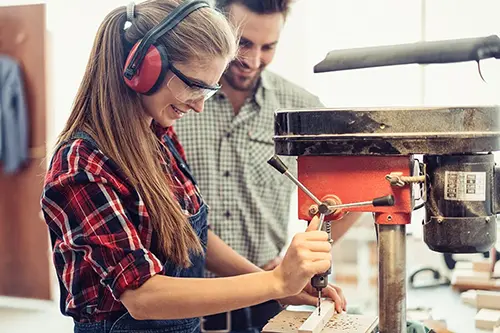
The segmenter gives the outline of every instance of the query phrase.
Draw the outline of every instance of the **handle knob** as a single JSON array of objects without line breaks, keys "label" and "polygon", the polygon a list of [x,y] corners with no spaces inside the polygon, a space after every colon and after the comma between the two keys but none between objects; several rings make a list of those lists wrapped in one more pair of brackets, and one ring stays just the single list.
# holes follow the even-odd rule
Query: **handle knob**
[{"label": "handle knob", "polygon": [[372,200],[372,205],[376,207],[377,206],[394,206],[395,202],[394,196],[392,195],[386,195],[388,196],[379,197]]},{"label": "handle knob", "polygon": [[287,167],[277,155],[274,155],[267,161],[270,165],[282,174],[284,174],[287,170],[288,169]]}]

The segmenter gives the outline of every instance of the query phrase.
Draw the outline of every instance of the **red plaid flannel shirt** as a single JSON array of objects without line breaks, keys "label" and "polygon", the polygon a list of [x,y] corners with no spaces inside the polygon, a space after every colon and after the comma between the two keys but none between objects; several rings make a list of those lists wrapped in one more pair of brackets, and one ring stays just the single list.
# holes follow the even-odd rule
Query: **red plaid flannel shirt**
[{"label": "red plaid flannel shirt", "polygon": [[[122,314],[127,310],[118,299],[126,289],[137,288],[153,275],[163,272],[163,263],[154,249],[157,240],[144,204],[138,193],[126,180],[115,163],[83,139],[77,139],[63,145],[54,155],[50,168],[47,173],[41,203],[45,219],[53,234],[57,235],[53,252],[56,271],[68,293],[63,314],[73,317],[76,321],[91,322],[113,318]],[[179,169],[172,155],[165,148],[163,158],[171,163],[175,184],[175,192],[179,199],[183,200],[189,212],[194,214],[199,208],[200,204],[195,186]],[[156,127],[155,132],[164,143],[165,134],[171,137],[181,156],[185,156],[173,129],[163,129]]]}]

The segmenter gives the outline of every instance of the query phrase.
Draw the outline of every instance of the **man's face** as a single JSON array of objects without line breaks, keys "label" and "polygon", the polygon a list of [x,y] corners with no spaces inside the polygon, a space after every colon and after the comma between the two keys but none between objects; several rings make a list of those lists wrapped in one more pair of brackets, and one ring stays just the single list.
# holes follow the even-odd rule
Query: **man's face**
[{"label": "man's face", "polygon": [[235,90],[244,91],[252,90],[255,86],[263,70],[272,60],[274,56],[276,47],[284,22],[284,14],[278,13],[260,15],[253,12],[243,5],[239,4],[232,4],[229,8],[229,18],[236,26],[240,27],[241,36],[240,41],[240,48],[238,54],[237,59],[230,63],[227,70],[224,74],[225,81]]}]

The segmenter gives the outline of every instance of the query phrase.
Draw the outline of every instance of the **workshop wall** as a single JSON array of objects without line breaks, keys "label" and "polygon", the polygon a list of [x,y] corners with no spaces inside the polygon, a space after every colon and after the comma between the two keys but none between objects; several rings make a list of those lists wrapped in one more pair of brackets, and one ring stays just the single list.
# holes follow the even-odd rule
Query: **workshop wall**
[{"label": "workshop wall", "polygon": [[[287,61],[288,68],[284,73],[318,95],[327,106],[349,106],[414,105],[420,104],[421,89],[420,70],[418,66],[404,66],[318,74],[313,74],[313,66],[324,58],[329,50],[346,48],[412,42],[419,41],[421,28],[420,1],[405,2],[390,0],[372,2],[360,0],[348,1],[316,0],[300,1],[296,4],[297,16],[292,18],[299,22],[302,29],[289,29],[285,34],[292,35],[299,31],[307,37],[299,43],[290,39],[283,39],[278,49],[276,64]],[[288,53],[306,51],[305,58],[288,60]],[[300,69],[301,77],[291,76],[296,68]],[[306,14],[302,15],[302,9],[298,7],[303,5]],[[297,61],[294,65],[290,61]],[[292,20],[288,23],[292,26]]]},{"label": "workshop wall", "polygon": [[[496,60],[481,61],[482,72],[487,83],[483,82],[478,72],[476,63],[451,64],[427,66],[425,73],[425,103],[436,105],[459,104],[473,105],[482,104],[497,104],[500,100],[500,62]],[[500,2],[492,0],[468,1],[459,1],[447,0],[445,1],[428,1],[426,13],[426,36],[428,40],[486,36],[492,34],[500,34],[500,28],[497,15],[500,9]]]},{"label": "workshop wall", "polygon": [[[379,0],[375,2],[363,0],[298,0],[287,22],[274,62],[269,68],[315,93],[329,106],[365,106],[443,104],[487,104],[497,102],[500,85],[500,69],[494,78],[495,63],[488,61],[484,68],[484,74],[489,84],[482,82],[478,75],[475,64],[436,65],[423,67],[414,65],[322,74],[312,74],[312,69],[331,49],[412,42],[424,39],[456,38],[500,33],[496,16],[500,9],[500,3],[495,0],[453,0],[429,1],[425,7],[420,1]],[[30,3],[47,3],[47,27],[50,37],[47,77],[51,87],[48,93],[47,146],[51,149],[68,116],[73,99],[84,71],[95,33],[105,14],[114,7],[127,4],[129,0],[53,0],[39,1],[17,0],[0,0],[0,6]],[[72,332],[72,321],[59,315],[57,301],[46,303],[11,302],[6,304],[0,301],[0,332]],[[302,229],[303,225],[293,220],[296,207],[292,207],[290,235]],[[59,294],[54,290],[54,300]]]}]

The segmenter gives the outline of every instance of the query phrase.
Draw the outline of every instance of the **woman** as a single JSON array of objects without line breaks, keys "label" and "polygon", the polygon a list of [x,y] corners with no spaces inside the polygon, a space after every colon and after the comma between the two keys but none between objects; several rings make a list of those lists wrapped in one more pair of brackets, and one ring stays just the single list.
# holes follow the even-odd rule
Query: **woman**
[{"label": "woman", "polygon": [[[316,298],[308,282],[313,275],[327,270],[331,263],[330,246],[325,233],[311,230],[318,226],[317,218],[313,220],[308,231],[295,237],[282,263],[272,271],[264,272],[233,251],[207,228],[207,209],[185,162],[183,151],[172,128],[173,123],[191,110],[202,112],[204,100],[219,89],[218,82],[226,66],[236,53],[237,43],[235,34],[223,15],[202,4],[194,9],[163,33],[158,34],[158,23],[173,12],[182,12],[187,5],[177,0],[157,0],[145,2],[134,7],[116,9],[107,16],[98,31],[87,68],[68,122],[60,137],[46,177],[42,201],[43,212],[51,234],[55,265],[60,282],[62,313],[75,319],[75,332],[200,332],[198,317],[244,307],[275,299],[285,304],[315,304]],[[134,54],[140,53],[142,42],[156,39],[154,47],[168,55],[168,63],[155,82],[146,77],[148,85],[135,80],[146,67],[134,64]],[[340,289],[329,285],[323,293],[335,301],[339,312],[346,308]],[[222,277],[217,279],[202,279],[204,266]],[[131,23],[127,29],[123,29],[127,19]],[[143,58],[155,57],[154,51]]]}]

